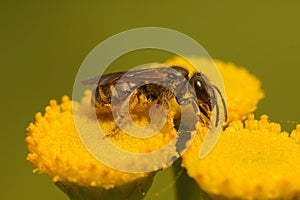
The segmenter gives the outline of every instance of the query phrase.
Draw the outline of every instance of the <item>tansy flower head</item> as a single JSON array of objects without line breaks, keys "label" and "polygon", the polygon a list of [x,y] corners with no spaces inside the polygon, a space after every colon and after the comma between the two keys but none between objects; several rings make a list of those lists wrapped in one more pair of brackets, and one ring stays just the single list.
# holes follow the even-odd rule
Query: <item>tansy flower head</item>
[{"label": "tansy flower head", "polygon": [[[27,129],[28,133],[26,141],[29,152],[27,159],[32,165],[36,167],[34,171],[47,175],[63,189],[70,196],[77,196],[78,199],[82,194],[85,198],[96,199],[106,197],[105,192],[113,190],[113,196],[109,192],[110,197],[133,199],[139,199],[143,197],[151,185],[154,173],[129,173],[123,172],[107,167],[90,154],[82,143],[77,133],[74,122],[74,117],[79,117],[72,113],[72,107],[81,112],[80,119],[85,126],[89,126],[89,117],[88,113],[90,108],[91,91],[87,91],[81,103],[69,100],[68,96],[64,96],[60,105],[54,100],[50,100],[50,105],[46,107],[46,111],[44,117],[41,113],[37,113],[35,117],[35,123],[31,123]],[[131,136],[126,135],[119,130],[113,135],[108,137],[110,141],[126,150],[134,152],[149,152],[159,149],[175,137],[177,133],[171,120],[167,120],[165,125],[161,132],[149,139],[137,139]],[[111,114],[103,113],[100,122],[102,128],[108,135],[114,127]],[[136,122],[146,126],[147,121],[141,113],[133,113],[132,117],[134,118]],[[144,163],[148,165],[152,163]]]},{"label": "tansy flower head", "polygon": [[253,115],[250,115],[244,123],[238,120],[231,123],[221,135],[215,147],[208,156],[202,159],[198,157],[203,138],[204,129],[200,130],[193,143],[183,156],[183,166],[186,168],[189,175],[196,180],[200,187],[211,195],[218,198],[224,197],[231,199],[292,199],[300,194],[300,161],[299,157],[300,153],[300,147],[298,141],[299,125],[297,126],[297,130],[293,131],[291,138],[287,132],[281,132],[281,128],[279,124],[268,122],[268,117],[265,115],[261,116],[260,120],[255,120]]}]

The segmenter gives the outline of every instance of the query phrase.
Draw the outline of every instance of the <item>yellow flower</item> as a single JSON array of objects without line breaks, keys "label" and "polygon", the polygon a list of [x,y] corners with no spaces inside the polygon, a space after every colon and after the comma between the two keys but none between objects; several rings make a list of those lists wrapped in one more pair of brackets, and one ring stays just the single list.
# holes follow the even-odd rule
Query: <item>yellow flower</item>
[{"label": "yellow flower", "polygon": [[[77,133],[74,121],[74,117],[79,117],[77,112],[73,116],[72,111],[72,106],[83,113],[80,117],[80,121],[88,127],[91,123],[89,119],[90,106],[91,92],[87,91],[81,103],[69,100],[68,96],[64,96],[60,105],[54,100],[50,100],[50,105],[45,108],[46,112],[43,117],[41,113],[37,113],[35,117],[35,123],[31,123],[27,129],[28,133],[26,141],[29,152],[27,159],[35,168],[34,172],[38,172],[48,176],[71,197],[75,195],[78,199],[82,194],[85,198],[96,199],[100,197],[105,197],[105,191],[114,191],[109,193],[110,197],[134,199],[143,197],[151,185],[154,173],[128,173],[113,169],[103,164],[90,154],[81,141]],[[111,142],[126,150],[133,152],[149,152],[161,148],[177,135],[171,117],[166,123],[160,133],[149,139],[137,139],[120,131],[108,137]],[[111,113],[102,113],[100,123],[105,133],[110,134],[114,125],[111,119]],[[132,118],[138,123],[145,125],[148,123],[145,115],[138,113],[133,113]],[[121,196],[114,196],[119,192]],[[143,108],[141,112],[147,112]],[[149,166],[149,163],[144,164]]]},{"label": "yellow flower", "polygon": [[[279,124],[273,123],[269,123],[266,115],[261,116],[261,120],[255,120],[253,115],[248,115],[255,110],[259,101],[263,98],[264,94],[259,80],[244,69],[231,63],[226,63],[215,59],[214,61],[223,79],[226,92],[226,99],[229,125],[221,135],[216,146],[209,155],[199,160],[199,152],[204,139],[207,133],[207,127],[200,127],[192,144],[182,157],[182,164],[187,170],[188,175],[196,181],[201,188],[209,194],[212,198],[239,199],[292,199],[300,196],[300,172],[299,168],[300,160],[298,157],[300,154],[300,125],[297,125],[296,130],[292,131],[291,136],[285,132],[281,132],[281,128]],[[185,60],[179,57],[176,57],[166,62],[167,65],[177,65],[186,67],[191,71],[196,70],[193,66]],[[199,67],[208,65],[208,59],[191,57],[187,59]],[[243,120],[249,116],[247,120],[243,122]]]},{"label": "yellow flower", "polygon": [[[226,93],[226,100],[228,116],[228,121],[246,118],[248,114],[252,113],[257,107],[258,102],[265,96],[261,88],[261,84],[259,80],[253,75],[248,72],[245,68],[236,66],[232,63],[229,63],[218,60],[214,60],[214,64],[215,63],[220,73],[223,80]],[[196,70],[189,62],[185,60],[180,57],[175,57],[164,63],[167,65],[175,65],[182,66],[190,70],[192,72]],[[201,66],[206,66],[209,61],[205,58],[193,57],[188,57],[186,58],[201,69]]]},{"label": "yellow flower", "polygon": [[279,124],[268,122],[268,117],[265,115],[261,116],[260,120],[255,120],[253,115],[250,115],[244,123],[238,120],[231,123],[221,135],[216,145],[209,155],[202,159],[198,157],[199,152],[205,132],[205,128],[201,129],[193,143],[183,156],[183,165],[187,170],[190,177],[194,178],[201,188],[213,196],[219,198],[224,197],[230,199],[292,199],[300,195],[300,161],[299,157],[300,153],[299,138],[300,126],[298,125],[296,130],[292,134],[291,138],[287,132],[281,132],[281,128]]}]

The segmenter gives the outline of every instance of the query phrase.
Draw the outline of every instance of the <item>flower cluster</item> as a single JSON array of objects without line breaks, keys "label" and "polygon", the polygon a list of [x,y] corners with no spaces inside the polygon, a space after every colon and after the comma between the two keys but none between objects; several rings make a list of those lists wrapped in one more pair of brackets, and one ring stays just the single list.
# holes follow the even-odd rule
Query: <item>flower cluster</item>
[{"label": "flower cluster", "polygon": [[[253,113],[257,107],[258,103],[264,96],[260,81],[243,67],[238,67],[233,64],[215,60],[225,86],[228,118],[226,125],[216,145],[210,153],[202,159],[199,158],[199,151],[207,132],[207,127],[200,126],[192,144],[182,156],[182,165],[187,171],[188,175],[196,181],[199,186],[213,198],[238,199],[292,199],[300,195],[300,158],[300,124],[289,134],[281,130],[280,124],[269,122],[266,115],[261,116],[259,120],[255,120]],[[50,100],[50,105],[46,107],[45,114],[37,113],[35,117],[35,122],[30,124],[27,130],[28,134],[26,141],[29,152],[27,159],[36,169],[33,171],[48,175],[65,192],[73,199],[97,199],[101,198],[112,199],[140,199],[144,197],[151,185],[155,172],[149,173],[134,173],[122,172],[108,167],[93,157],[83,145],[77,133],[74,121],[75,115],[72,110],[80,110],[82,124],[89,126],[88,110],[90,106],[91,92],[87,90],[81,102],[71,101],[66,95],[62,99],[62,103],[58,105],[55,100]],[[125,150],[138,153],[155,151],[163,147],[178,136],[173,121],[177,110],[173,110],[168,117],[164,126],[159,133],[148,139],[138,139],[128,135],[119,130],[117,134],[110,135],[115,126],[112,113],[104,111],[99,117],[99,123],[111,142]],[[148,113],[149,107],[143,108],[142,107],[131,113],[133,120],[143,127],[149,123]],[[166,65],[176,65],[184,67],[191,72],[195,69],[190,63],[178,56],[165,62]],[[203,58],[188,58],[201,67],[207,60]]]}]

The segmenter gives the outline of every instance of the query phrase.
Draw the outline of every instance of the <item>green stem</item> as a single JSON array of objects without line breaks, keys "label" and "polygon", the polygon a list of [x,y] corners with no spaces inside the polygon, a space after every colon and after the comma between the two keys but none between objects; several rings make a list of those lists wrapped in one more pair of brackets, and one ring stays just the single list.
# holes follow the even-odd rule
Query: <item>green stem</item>
[{"label": "green stem", "polygon": [[185,169],[181,167],[181,159],[179,159],[174,163],[173,168],[175,177],[177,177],[176,186],[176,190],[177,200],[209,200],[211,199],[208,194],[203,191],[194,180],[188,176],[186,171]]}]

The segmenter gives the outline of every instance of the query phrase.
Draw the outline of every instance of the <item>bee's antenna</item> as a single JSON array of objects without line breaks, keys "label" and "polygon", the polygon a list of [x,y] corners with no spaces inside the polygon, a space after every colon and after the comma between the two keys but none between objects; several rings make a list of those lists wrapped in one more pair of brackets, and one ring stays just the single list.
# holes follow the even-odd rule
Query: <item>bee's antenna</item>
[{"label": "bee's antenna", "polygon": [[[227,108],[225,102],[225,101],[221,92],[215,85],[213,85],[213,89],[214,87],[220,96],[221,98],[221,100],[224,108],[224,112],[225,120],[223,121],[227,121]],[[217,116],[219,116],[219,108],[218,104],[216,104],[216,108]],[[218,123],[219,117],[218,119],[217,117],[216,125],[217,127]]]},{"label": "bee's antenna", "polygon": [[219,107],[217,103],[216,105],[216,116],[217,116],[215,125],[217,128],[219,121]]}]

